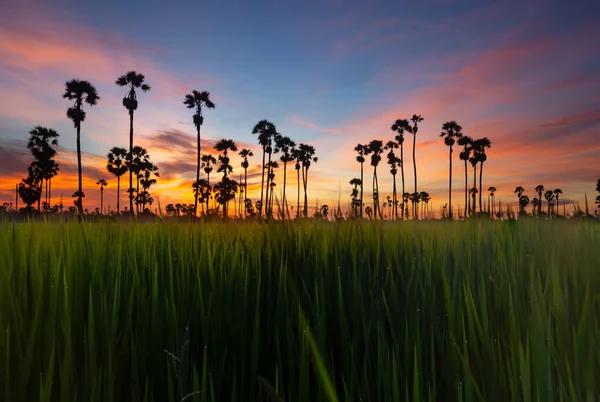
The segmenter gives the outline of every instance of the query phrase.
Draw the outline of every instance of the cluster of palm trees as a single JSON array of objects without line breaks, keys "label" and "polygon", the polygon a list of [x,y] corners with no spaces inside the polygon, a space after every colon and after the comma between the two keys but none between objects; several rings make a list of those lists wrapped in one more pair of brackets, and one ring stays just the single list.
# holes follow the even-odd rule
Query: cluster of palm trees
[{"label": "cluster of palm trees", "polygon": [[[534,189],[537,196],[531,199],[525,194],[525,189],[521,186],[517,186],[514,191],[518,198],[519,212],[520,215],[526,215],[525,209],[530,203],[533,209],[532,212],[535,215],[543,215],[542,209],[543,199],[545,199],[547,203],[547,216],[552,218],[552,215],[560,216],[559,205],[560,207],[559,198],[562,193],[562,189],[546,190],[544,186],[540,184]],[[557,207],[554,213],[554,207]]]}]

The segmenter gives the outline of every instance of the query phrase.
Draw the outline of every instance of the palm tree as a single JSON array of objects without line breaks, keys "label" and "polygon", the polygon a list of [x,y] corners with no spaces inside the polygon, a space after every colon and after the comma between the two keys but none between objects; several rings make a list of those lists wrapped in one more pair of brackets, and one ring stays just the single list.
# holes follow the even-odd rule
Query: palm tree
[{"label": "palm tree", "polygon": [[417,178],[416,155],[416,136],[418,132],[418,123],[423,121],[424,119],[419,115],[414,114],[410,120],[413,124],[412,126],[408,125],[408,131],[413,134],[413,156],[414,174],[414,178],[415,186],[414,193],[418,193],[417,186]]},{"label": "palm tree", "polygon": [[113,147],[110,151],[107,156],[108,160],[107,167],[108,172],[111,173],[117,177],[118,184],[117,187],[117,214],[120,214],[120,177],[126,173],[129,170],[126,162],[128,153],[126,149],[121,147]]},{"label": "palm tree", "polygon": [[442,125],[442,132],[439,136],[445,139],[444,140],[445,145],[449,146],[449,204],[448,202],[449,219],[452,219],[453,212],[452,203],[452,154],[453,150],[452,148],[456,141],[462,137],[462,127],[454,121],[450,121],[446,122]]},{"label": "palm tree", "polygon": [[549,190],[545,192],[544,197],[546,200],[548,204],[548,217],[551,218],[551,207],[553,204],[554,194],[552,190]]},{"label": "palm tree", "polygon": [[[196,180],[196,184],[200,178],[201,150],[201,127],[203,123],[203,117],[202,110],[203,108],[214,109],[215,105],[210,99],[210,93],[206,91],[200,92],[194,89],[191,94],[186,95],[183,104],[189,109],[195,109],[195,112],[193,116],[193,122],[197,131],[197,159]],[[197,216],[197,197],[195,197],[194,208],[193,212],[194,216]]]},{"label": "palm tree", "polygon": [[[210,188],[210,174],[213,170],[213,166],[212,165],[216,164],[217,160],[211,155],[209,154],[205,154],[207,155],[202,155],[201,160],[202,161],[201,166],[206,174],[207,174],[207,183]],[[208,211],[209,207],[209,198],[205,199],[207,211]]]},{"label": "palm tree", "polygon": [[243,158],[241,165],[241,166],[244,170],[244,198],[248,200],[247,189],[247,170],[249,166],[248,158],[254,156],[253,152],[249,149],[243,149],[239,152],[239,156]]},{"label": "palm tree", "polygon": [[108,185],[107,180],[103,179],[100,179],[95,183],[100,186],[101,198],[100,214],[103,214],[103,195],[104,187]]},{"label": "palm tree", "polygon": [[535,214],[537,213],[537,209],[540,204],[540,200],[536,197],[534,197],[531,201],[532,206],[532,210],[533,214]]},{"label": "palm tree", "polygon": [[498,190],[494,187],[492,186],[488,188],[488,192],[489,190],[492,203],[491,201],[491,211],[492,217],[494,216],[495,202],[495,192]]},{"label": "palm tree", "polygon": [[473,147],[475,151],[475,156],[476,160],[480,163],[479,184],[479,208],[481,214],[483,212],[482,203],[482,179],[483,163],[487,160],[487,156],[485,150],[491,148],[491,141],[486,137],[478,139],[473,142]]},{"label": "palm tree", "polygon": [[[145,83],[145,76],[134,71],[130,71],[119,77],[115,82],[118,87],[128,87],[128,92],[122,102],[123,106],[128,110],[130,119],[129,148],[129,153],[132,154],[133,150],[133,129],[134,111],[137,110],[138,105],[136,89],[140,89],[144,92],[150,91],[151,87]],[[132,189],[133,171],[130,170],[129,179],[130,207],[130,212],[133,216],[133,204]]]},{"label": "palm tree", "polygon": [[560,215],[559,210],[560,205],[559,202],[559,195],[562,194],[562,190],[560,189],[555,189],[553,192],[555,196],[556,200],[556,215],[558,216]]},{"label": "palm tree", "polygon": [[[525,209],[530,202],[529,196],[523,195],[519,197],[519,202],[520,212],[519,214],[525,214],[526,216]],[[535,197],[534,200],[536,200]]]},{"label": "palm tree", "polygon": [[[259,213],[259,217],[262,216],[262,211],[263,203],[265,170],[266,166],[265,162],[266,154],[271,152],[271,147],[273,139],[277,134],[276,127],[272,122],[263,119],[256,124],[252,130],[252,134],[258,134],[259,146],[260,144],[263,150],[262,165],[261,193]],[[267,187],[268,189],[268,182]]]},{"label": "palm tree", "polygon": [[304,191],[304,205],[303,214],[305,218],[308,217],[307,185],[308,179],[308,172],[312,162],[318,162],[318,157],[315,156],[315,149],[313,146],[301,143],[298,147],[298,153],[299,159],[302,165],[302,175]]},{"label": "palm tree", "polygon": [[49,204],[50,198],[49,181],[58,173],[59,165],[53,159],[57,151],[52,147],[57,147],[59,134],[55,130],[40,126],[37,126],[29,132],[30,136],[28,140],[27,147],[35,159],[34,164],[39,167],[40,173],[40,185],[43,185],[43,181],[45,180],[46,187],[45,202]]},{"label": "palm tree", "polygon": [[420,191],[418,199],[422,202],[423,202],[421,210],[421,218],[423,219],[425,218],[425,214],[427,211],[427,206],[431,198],[428,192]]},{"label": "palm tree", "polygon": [[300,181],[301,159],[301,154],[299,148],[294,148],[292,151],[292,156],[293,156],[296,163],[295,164],[295,169],[297,172],[297,201],[296,216],[297,220],[300,216],[299,214],[300,208]]},{"label": "palm tree", "polygon": [[85,119],[86,113],[82,108],[84,102],[92,106],[96,105],[100,98],[95,87],[88,81],[74,79],[66,83],[63,98],[74,101],[73,106],[68,108],[67,113],[67,117],[72,120],[77,131],[77,150],[78,172],[78,191],[73,195],[77,197],[77,205],[80,217],[83,215],[83,208],[82,199],[84,196],[82,185],[81,143],[80,138],[81,128],[81,124]]},{"label": "palm tree", "polygon": [[402,205],[402,213],[403,219],[405,216],[405,209],[406,201],[404,197],[405,191],[404,165],[403,154],[404,131],[410,131],[410,126],[407,119],[398,119],[391,127],[392,131],[398,133],[395,137],[396,141],[400,147],[400,162],[402,186],[402,196],[403,200]]},{"label": "palm tree", "polygon": [[[134,188],[132,187],[128,190],[130,199],[136,201],[136,209],[139,214],[139,203],[138,203],[140,192],[139,193],[140,181],[144,168],[145,170],[145,165],[149,162],[149,158],[148,151],[144,148],[140,146],[134,146],[131,153],[128,154],[127,162],[128,168],[136,177],[136,187]],[[136,194],[134,197],[134,193]]]},{"label": "palm tree", "polygon": [[214,185],[214,190],[216,195],[216,199],[219,204],[223,205],[223,219],[228,219],[227,208],[227,204],[230,200],[234,199],[239,185],[235,180],[231,180],[228,176],[224,176],[221,181]]},{"label": "palm tree", "polygon": [[464,135],[458,139],[458,145],[463,146],[463,150],[459,153],[460,160],[464,160],[465,176],[465,200],[464,213],[465,217],[466,217],[470,209],[468,193],[468,173],[467,164],[471,156],[473,139],[470,137]]},{"label": "palm tree", "polygon": [[538,207],[538,214],[541,215],[542,197],[542,195],[545,189],[543,185],[539,184],[535,189],[535,190],[538,195],[539,204]]},{"label": "palm tree", "polygon": [[157,183],[157,180],[160,176],[158,166],[151,162],[148,155],[143,165],[143,169],[141,173],[141,177],[140,182],[143,191],[140,196],[139,202],[142,207],[142,212],[145,212],[147,202],[151,206],[153,199],[150,195],[149,188],[153,185]]},{"label": "palm tree", "polygon": [[350,181],[350,185],[354,186],[351,193],[352,200],[351,204],[354,216],[359,216],[359,208],[361,208],[362,204],[362,200],[359,199],[359,191],[357,187],[362,186],[362,182],[360,178],[355,178]]},{"label": "palm tree", "polygon": [[373,185],[374,215],[376,218],[379,214],[380,219],[382,218],[380,209],[379,204],[379,193],[377,171],[377,167],[382,158],[380,157],[383,152],[383,142],[379,140],[372,140],[369,144],[365,154],[371,154],[371,165],[374,169],[373,178]]},{"label": "palm tree", "polygon": [[[221,139],[216,143],[215,148],[218,151],[223,153],[218,158],[221,164],[216,172],[223,173],[223,181],[221,182],[221,186],[215,185],[215,192],[218,188],[223,201],[222,203],[218,198],[216,201],[223,205],[223,211],[224,217],[227,217],[227,210],[228,202],[235,197],[235,192],[237,192],[237,182],[228,179],[228,174],[233,172],[233,168],[230,164],[229,151],[233,152],[237,152],[237,147],[234,141],[230,139]],[[233,188],[233,183],[235,183],[235,190],[232,198],[229,198],[229,191]],[[224,196],[225,192],[228,196]]]},{"label": "palm tree", "polygon": [[394,141],[388,141],[383,149],[391,151],[387,154],[388,162],[387,162],[390,166],[390,173],[393,178],[393,191],[391,203],[392,208],[392,213],[397,220],[397,207],[398,203],[397,198],[396,177],[397,171],[397,167],[400,163],[400,159],[395,154],[393,150],[399,148],[399,145]]},{"label": "palm tree", "polygon": [[360,188],[360,217],[363,218],[363,209],[364,201],[363,194],[364,172],[363,167],[365,160],[364,156],[368,150],[368,145],[358,144],[354,149],[358,154],[356,157],[357,162],[359,162],[361,167]]},{"label": "palm tree", "polygon": [[287,170],[287,163],[294,161],[293,150],[295,149],[296,143],[288,137],[278,136],[276,140],[276,145],[280,150],[282,154],[280,159],[284,164],[283,191],[283,206],[284,214],[288,214],[287,215],[289,219],[289,212],[287,206],[286,192]]},{"label": "palm tree", "polygon": [[267,216],[272,218],[274,191],[276,184],[274,181],[275,177],[274,169],[280,168],[277,161],[270,161],[267,165],[268,173],[269,171],[268,178],[269,188],[270,194],[268,203],[267,208],[267,212],[268,212]]}]

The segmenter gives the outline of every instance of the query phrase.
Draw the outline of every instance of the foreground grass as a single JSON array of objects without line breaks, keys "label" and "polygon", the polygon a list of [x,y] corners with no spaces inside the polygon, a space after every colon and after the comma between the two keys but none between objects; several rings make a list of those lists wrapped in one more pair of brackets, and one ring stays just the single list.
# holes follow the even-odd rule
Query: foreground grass
[{"label": "foreground grass", "polygon": [[266,225],[108,224],[0,224],[0,401],[264,401],[271,400],[302,401],[453,401],[593,401],[600,397],[600,348],[600,225],[589,222],[463,222],[355,223],[330,224],[311,222]]}]

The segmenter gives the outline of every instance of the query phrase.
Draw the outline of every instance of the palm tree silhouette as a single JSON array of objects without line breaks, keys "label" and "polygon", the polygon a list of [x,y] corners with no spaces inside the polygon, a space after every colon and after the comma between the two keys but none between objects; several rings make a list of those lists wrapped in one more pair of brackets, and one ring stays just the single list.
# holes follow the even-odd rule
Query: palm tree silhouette
[{"label": "palm tree silhouette", "polygon": [[[514,191],[515,194],[517,194],[519,206],[520,204],[519,199],[520,201],[521,197],[525,191],[525,189],[521,186],[517,186]],[[521,212],[522,212],[521,208],[520,211]]]},{"label": "palm tree silhouette", "polygon": [[470,209],[468,193],[468,173],[467,164],[471,156],[473,139],[470,137],[464,135],[458,139],[458,145],[463,146],[463,150],[460,152],[459,156],[460,160],[464,161],[465,175],[465,200],[464,213],[465,217],[466,217]]},{"label": "palm tree silhouette", "polygon": [[158,166],[151,162],[148,155],[142,166],[143,170],[142,168],[140,183],[142,187],[142,192],[140,196],[139,202],[142,207],[142,211],[145,212],[146,204],[152,204],[153,200],[148,190],[153,185],[157,183],[157,180],[160,176]]},{"label": "palm tree silhouette", "polygon": [[530,200],[528,196],[527,195],[523,195],[519,197],[519,201],[520,213],[518,214],[522,215],[525,214],[526,216],[525,209],[530,202]]},{"label": "palm tree silhouette", "polygon": [[364,166],[366,152],[368,151],[368,145],[358,144],[354,149],[358,154],[355,159],[360,163],[361,174],[360,181],[361,182],[360,187],[360,217],[363,218],[363,209],[364,201],[363,194],[364,172],[363,166]]},{"label": "palm tree silhouette", "polygon": [[[40,195],[44,180],[45,182],[45,203],[50,204],[50,187],[49,183],[53,177],[59,172],[59,166],[53,158],[57,152],[53,147],[57,147],[59,134],[55,130],[40,126],[37,126],[29,132],[30,136],[28,140],[27,147],[35,159],[33,164],[38,167],[40,175]],[[39,199],[38,201],[38,211],[39,209]]]},{"label": "palm tree silhouette", "polygon": [[492,217],[496,215],[494,215],[495,203],[495,192],[498,190],[494,187],[492,186],[488,188],[489,193],[490,191],[491,203],[491,215]]},{"label": "palm tree silhouette", "polygon": [[421,209],[421,218],[424,219],[427,211],[427,207],[429,202],[431,198],[428,192],[422,191],[419,194],[418,198],[420,202],[423,202]]},{"label": "palm tree silhouette", "polygon": [[82,199],[84,196],[82,185],[81,143],[80,138],[81,128],[81,124],[85,119],[86,113],[83,109],[83,102],[92,106],[96,105],[100,98],[95,87],[88,81],[73,79],[65,83],[65,91],[62,98],[74,101],[73,106],[68,108],[67,113],[67,117],[72,120],[77,131],[77,150],[78,172],[78,191],[73,195],[77,197],[77,205],[80,217],[83,215],[83,206]]},{"label": "palm tree silhouette", "polygon": [[479,184],[479,210],[481,214],[483,212],[482,203],[482,177],[483,165],[487,158],[486,152],[486,148],[491,148],[491,141],[486,137],[484,137],[473,141],[473,146],[475,153],[475,157],[477,161],[480,165]]},{"label": "palm tree silhouette", "polygon": [[[202,112],[202,108],[214,109],[215,105],[210,98],[210,93],[207,91],[200,92],[196,90],[192,90],[192,93],[185,95],[184,104],[188,109],[195,109],[195,112],[193,116],[193,122],[197,131],[197,158],[196,181],[198,183],[200,176],[201,152],[201,127],[204,120]],[[195,197],[194,209],[193,211],[194,217],[197,216],[197,197]]]},{"label": "palm tree silhouette", "polygon": [[141,176],[146,164],[148,163],[149,159],[148,151],[144,148],[140,146],[134,146],[131,153],[128,156],[127,161],[128,169],[135,174],[136,178],[136,188],[130,187],[129,192],[129,197],[136,202],[136,209],[139,214],[139,205],[140,207],[139,199],[140,193],[139,189]]},{"label": "palm tree silhouette", "polygon": [[[130,119],[129,148],[129,153],[132,154],[133,150],[133,131],[134,111],[137,110],[138,104],[136,89],[140,89],[144,92],[150,91],[151,87],[145,83],[145,76],[134,71],[130,71],[116,79],[116,85],[120,87],[128,87],[128,92],[122,101],[123,106],[128,110]],[[129,180],[130,208],[130,212],[133,216],[133,206],[132,187],[133,173],[130,169]]]},{"label": "palm tree silhouette", "polygon": [[362,182],[360,178],[355,178],[350,181],[350,185],[354,186],[351,193],[352,202],[351,203],[353,214],[355,217],[359,216],[359,210],[362,206],[362,200],[359,199],[359,191],[357,187],[362,186]]},{"label": "palm tree silhouette", "polygon": [[235,181],[226,176],[224,176],[221,181],[214,185],[214,189],[216,196],[216,200],[219,204],[223,205],[223,219],[227,219],[228,215],[227,211],[228,211],[227,205],[229,201],[235,198],[235,195],[238,189],[239,184]]},{"label": "palm tree silhouette", "polygon": [[546,200],[548,204],[548,217],[551,218],[551,207],[553,204],[554,194],[552,190],[549,190],[545,192],[544,197]]},{"label": "palm tree silhouette", "polygon": [[126,162],[128,153],[126,149],[121,147],[113,147],[110,151],[107,156],[108,160],[107,165],[107,169],[109,173],[111,173],[117,177],[117,214],[120,214],[120,177],[126,173],[129,170]]},{"label": "palm tree silhouette", "polygon": [[385,144],[385,149],[390,151],[387,156],[390,167],[390,172],[393,178],[393,193],[391,202],[393,207],[392,212],[396,220],[398,218],[397,209],[398,204],[397,197],[396,179],[397,169],[397,165],[401,164],[401,160],[395,154],[393,150],[399,148],[399,144],[393,141],[388,141],[386,145]]},{"label": "palm tree silhouette", "polygon": [[313,146],[301,143],[300,143],[298,147],[298,158],[302,166],[302,176],[304,191],[304,203],[303,214],[306,219],[308,216],[307,185],[308,179],[308,172],[312,162],[318,162],[318,157],[315,156],[315,149]]},{"label": "palm tree silhouette", "polygon": [[382,158],[380,157],[383,152],[383,142],[380,140],[372,140],[369,144],[367,150],[365,150],[365,154],[371,154],[371,165],[374,169],[373,178],[373,199],[374,203],[373,212],[375,217],[379,216],[381,220],[381,211],[379,205],[379,192],[377,172],[377,167]]},{"label": "palm tree silhouette", "polygon": [[289,213],[287,203],[286,193],[287,171],[287,162],[293,162],[295,159],[293,155],[293,150],[295,149],[296,143],[288,137],[282,136],[278,136],[276,145],[280,150],[282,154],[279,159],[284,163],[283,191],[283,209],[287,215],[289,220]]},{"label": "palm tree silhouette", "polygon": [[268,149],[270,149],[273,139],[277,133],[275,125],[271,122],[263,119],[256,124],[252,130],[252,134],[258,134],[258,138],[259,144],[262,148],[263,152],[262,160],[261,195],[259,211],[259,217],[261,217],[262,213],[264,190],[264,186],[265,170],[266,166],[265,162],[266,156]]},{"label": "palm tree silhouette", "polygon": [[[227,216],[228,202],[235,197],[235,192],[236,194],[238,184],[233,180],[229,180],[228,174],[233,172],[233,168],[230,163],[229,152],[237,152],[237,147],[234,141],[230,139],[221,139],[216,143],[215,148],[218,151],[223,153],[218,158],[221,164],[216,172],[223,173],[223,180],[220,185],[215,185],[215,191],[218,190],[221,200],[220,202],[218,197],[216,201],[223,205],[223,212],[225,219]],[[233,197],[229,197],[231,191],[233,191]],[[235,191],[231,190],[234,188],[233,182],[235,185]]]},{"label": "palm tree silhouette", "polygon": [[539,184],[535,189],[535,190],[538,195],[539,204],[538,207],[538,214],[541,215],[542,197],[542,195],[545,189],[543,185]]},{"label": "palm tree silhouette", "polygon": [[[397,119],[393,125],[391,126],[391,130],[397,133],[395,137],[396,141],[400,147],[400,166],[401,170],[402,190],[402,215],[404,219],[406,212],[405,208],[406,202],[404,197],[405,191],[404,165],[403,154],[404,131],[410,131],[410,126],[407,119]],[[362,199],[362,193],[361,196]]]},{"label": "palm tree silhouette", "polygon": [[104,179],[100,179],[95,183],[100,186],[101,197],[100,214],[103,214],[103,195],[104,187],[108,184],[106,180]]},{"label": "palm tree silhouette", "polygon": [[439,136],[445,139],[444,140],[445,145],[449,146],[449,201],[448,203],[449,219],[452,219],[453,212],[452,203],[452,154],[453,150],[452,148],[456,141],[462,137],[462,127],[454,121],[450,121],[446,122],[442,125],[442,132]]},{"label": "palm tree silhouette", "polygon": [[269,203],[267,206],[267,212],[268,212],[267,216],[272,218],[273,209],[274,189],[276,185],[274,181],[275,177],[274,169],[280,168],[277,161],[270,161],[267,165],[268,173],[269,171],[268,178],[270,195],[269,198]]},{"label": "palm tree silhouette", "polygon": [[[210,174],[213,170],[213,165],[217,163],[217,161],[213,156],[209,154],[204,154],[206,155],[202,155],[201,160],[202,161],[201,166],[206,174],[207,174],[207,184],[209,188],[210,186]],[[206,207],[208,212],[209,206],[209,198],[204,199],[206,203]]]},{"label": "palm tree silhouette", "polygon": [[413,134],[413,156],[414,174],[414,178],[415,186],[414,193],[418,193],[417,186],[417,178],[416,155],[416,136],[418,132],[418,123],[423,121],[425,119],[419,115],[414,114],[410,120],[413,123],[412,126],[408,125],[408,131]]},{"label": "palm tree silhouette", "polygon": [[296,214],[296,218],[297,220],[300,216],[300,181],[301,159],[301,154],[299,148],[294,148],[292,151],[292,156],[294,159],[296,163],[295,164],[295,169],[297,172],[297,201]]},{"label": "palm tree silhouette", "polygon": [[537,214],[537,210],[540,204],[540,200],[536,197],[534,197],[531,201],[532,206],[532,210],[533,214]]},{"label": "palm tree silhouette", "polygon": [[248,158],[254,156],[253,152],[249,149],[243,149],[239,152],[239,156],[243,158],[242,163],[241,161],[241,166],[244,170],[244,183],[243,187],[244,197],[246,199],[248,199],[247,190],[247,170],[249,166]]},{"label": "palm tree silhouette", "polygon": [[560,189],[555,189],[553,192],[555,196],[556,200],[556,215],[558,216],[560,215],[559,210],[560,205],[559,202],[559,195],[562,194],[562,190]]}]

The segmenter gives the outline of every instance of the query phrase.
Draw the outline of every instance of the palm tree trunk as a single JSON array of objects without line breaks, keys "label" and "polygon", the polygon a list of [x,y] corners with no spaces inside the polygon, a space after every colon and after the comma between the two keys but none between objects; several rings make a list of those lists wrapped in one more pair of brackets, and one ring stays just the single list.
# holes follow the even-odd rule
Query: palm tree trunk
[{"label": "palm tree trunk", "polygon": [[464,214],[466,219],[468,212],[470,209],[468,194],[468,170],[467,161],[465,158],[465,199]]},{"label": "palm tree trunk", "polygon": [[81,153],[80,130],[80,122],[77,125],[77,134],[76,143],[77,151],[78,173],[78,197],[77,204],[79,215],[83,216],[82,193],[82,172]]},{"label": "palm tree trunk", "polygon": [[299,218],[300,204],[300,171],[301,170],[297,169],[297,204],[296,217]]},{"label": "palm tree trunk", "polygon": [[52,202],[51,201],[51,179],[49,179],[48,182],[48,203]]},{"label": "palm tree trunk", "polygon": [[248,199],[247,188],[247,168],[245,168],[244,171],[244,205],[245,207],[245,199]]},{"label": "palm tree trunk", "polygon": [[288,161],[284,162],[284,169],[283,188],[283,208],[285,212],[284,212],[283,216],[284,220],[287,213],[287,215],[289,220],[289,212],[287,208],[286,191],[286,178],[287,180],[286,172],[287,166],[287,162]]},{"label": "palm tree trunk", "polygon": [[138,197],[138,199],[136,201],[136,208],[138,215],[139,213],[139,209],[140,205],[138,201],[139,201],[139,184],[140,178],[138,174],[136,180],[137,180],[136,189],[136,197]]},{"label": "palm tree trunk", "polygon": [[[133,204],[133,165],[134,164],[130,163],[129,170],[129,189],[130,209],[130,213],[133,217],[134,213]],[[133,126],[134,114],[133,110],[129,110],[130,118],[130,132],[129,155],[131,159],[131,163],[133,160],[132,150],[133,148]]]},{"label": "palm tree trunk", "polygon": [[483,213],[482,204],[482,178],[483,162],[481,162],[480,165],[479,185],[479,205],[480,213]]},{"label": "palm tree trunk", "polygon": [[559,209],[560,204],[559,203],[559,196],[560,195],[556,194],[556,211],[555,215],[558,216],[560,216]]},{"label": "palm tree trunk", "polygon": [[272,169],[271,162],[272,156],[272,152],[269,152],[269,155],[267,167],[267,176],[266,191],[265,198],[266,210],[265,208],[266,217],[269,218],[271,217],[271,212],[269,206],[270,206],[269,199],[270,193],[269,195],[270,190],[271,174]]},{"label": "palm tree trunk", "polygon": [[364,175],[364,162],[362,162],[361,165],[361,183],[360,200],[361,204],[360,205],[360,217],[363,218],[364,198],[363,199]]},{"label": "palm tree trunk", "polygon": [[[197,158],[196,181],[196,186],[198,186],[198,184],[200,177],[201,155],[201,141],[200,124],[198,124],[197,127]],[[198,197],[197,195],[194,200],[194,217],[197,217],[197,211]],[[198,187],[197,189],[197,194],[198,196]]]},{"label": "palm tree trunk", "polygon": [[264,185],[264,181],[265,171],[264,173],[265,167],[265,148],[263,145],[263,151],[262,166],[262,170],[261,189],[261,200],[260,198],[261,203],[261,207],[259,210],[259,219],[262,215],[262,212],[264,208],[263,201]]},{"label": "palm tree trunk", "polygon": [[416,193],[418,192],[417,187],[417,176],[416,157],[416,134],[414,134],[413,137],[413,156],[414,174],[414,178],[415,188],[414,192]]},{"label": "palm tree trunk", "polygon": [[[473,192],[472,197],[472,215],[476,215],[476,194],[477,193]],[[473,166],[474,171],[473,176],[473,188],[476,189],[477,187],[477,179],[476,164],[474,165]]]},{"label": "palm tree trunk", "polygon": [[303,169],[303,174],[304,194],[304,217],[307,218],[308,216],[308,211],[307,192],[307,185],[308,171],[308,167],[304,168]]},{"label": "palm tree trunk", "polygon": [[394,216],[396,220],[397,218],[397,203],[398,205],[397,199],[397,195],[396,178],[396,174],[394,174],[393,177],[393,200]]},{"label": "palm tree trunk", "polygon": [[449,157],[449,215],[448,215],[450,220],[452,220],[452,155],[453,149],[452,151],[452,146],[450,146]]},{"label": "palm tree trunk", "polygon": [[121,214],[120,213],[120,176],[117,176],[118,183],[117,190],[117,215]]},{"label": "palm tree trunk", "polygon": [[102,216],[103,212],[103,187],[101,187],[101,200],[100,213]]},{"label": "palm tree trunk", "polygon": [[403,198],[402,207],[402,217],[404,220],[405,216],[405,210],[406,206],[404,202],[405,184],[404,169],[403,164],[404,166],[403,155],[403,144],[400,145],[401,155],[400,157],[401,161],[401,169],[402,189],[402,200]]}]

